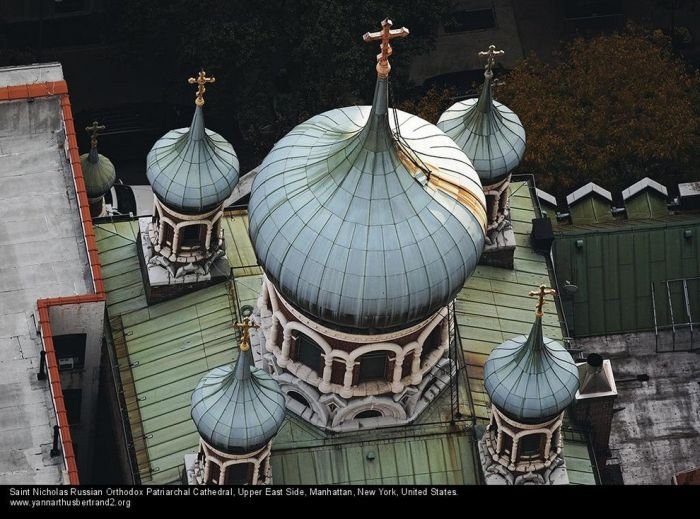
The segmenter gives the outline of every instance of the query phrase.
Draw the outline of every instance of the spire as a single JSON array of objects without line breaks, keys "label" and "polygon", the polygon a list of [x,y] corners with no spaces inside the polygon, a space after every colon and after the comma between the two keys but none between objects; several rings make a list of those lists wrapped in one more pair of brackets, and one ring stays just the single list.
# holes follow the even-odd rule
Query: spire
[{"label": "spire", "polygon": [[203,107],[205,103],[204,98],[204,94],[206,91],[206,84],[214,83],[216,81],[215,77],[207,77],[205,71],[201,70],[196,78],[192,77],[187,79],[189,84],[197,84],[197,91],[195,99],[195,103],[196,107],[188,137],[190,141],[201,141],[205,136],[205,126],[203,112]]},{"label": "spire", "polygon": [[249,318],[245,317],[242,323],[234,322],[234,327],[242,330],[242,335],[239,348],[240,352],[233,371],[233,378],[234,378],[240,381],[249,379],[251,376],[251,367],[253,364],[252,352],[250,350],[250,337],[249,332],[250,328],[259,329],[258,325],[250,322]]},{"label": "spire", "polygon": [[364,136],[364,148],[374,151],[381,151],[390,149],[394,142],[388,119],[388,78],[391,67],[387,58],[393,54],[390,39],[405,37],[409,34],[409,30],[404,27],[392,31],[393,22],[387,18],[381,22],[383,30],[372,33],[368,32],[363,35],[364,42],[369,42],[381,40],[380,47],[381,52],[377,56],[377,79],[371,111],[367,123],[363,132]]},{"label": "spire", "polygon": [[487,51],[482,51],[478,53],[479,57],[487,57],[484,75],[485,79],[483,88],[477,103],[477,110],[484,113],[490,111],[492,107],[492,90],[491,90],[493,75],[493,68],[495,64],[495,56],[499,56],[504,54],[504,50],[496,50],[495,45],[491,44]]},{"label": "spire", "polygon": [[103,125],[99,125],[97,121],[93,121],[92,125],[85,128],[86,132],[90,135],[91,139],[91,149],[89,154],[88,159],[91,163],[95,164],[98,162],[97,139],[98,132],[105,130],[107,128]]}]

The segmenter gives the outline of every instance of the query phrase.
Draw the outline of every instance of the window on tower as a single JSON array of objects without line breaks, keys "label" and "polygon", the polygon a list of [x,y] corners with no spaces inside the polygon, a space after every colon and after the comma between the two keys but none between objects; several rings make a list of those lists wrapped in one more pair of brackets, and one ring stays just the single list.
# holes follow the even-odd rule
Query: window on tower
[{"label": "window on tower", "polygon": [[198,246],[201,242],[200,236],[202,231],[203,225],[189,225],[182,228],[182,233],[181,246],[186,247],[194,247]]},{"label": "window on tower", "polygon": [[298,333],[294,338],[296,343],[295,352],[295,360],[314,370],[318,374],[321,372],[322,362],[322,356],[323,350],[309,337],[302,333]]},{"label": "window on tower", "polygon": [[360,359],[359,373],[357,383],[360,383],[386,379],[386,375],[388,360],[388,352],[384,351],[379,351],[375,352],[371,352],[361,356]]}]

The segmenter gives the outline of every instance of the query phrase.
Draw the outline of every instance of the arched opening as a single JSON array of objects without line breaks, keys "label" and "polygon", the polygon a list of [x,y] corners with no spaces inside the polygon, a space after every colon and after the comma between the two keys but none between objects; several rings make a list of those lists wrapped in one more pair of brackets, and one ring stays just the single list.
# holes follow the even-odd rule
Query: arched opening
[{"label": "arched opening", "polygon": [[522,437],[519,444],[519,456],[527,458],[539,456],[543,449],[543,443],[547,435],[541,434],[532,434]]},{"label": "arched opening", "polygon": [[431,332],[426,339],[423,345],[420,358],[421,360],[421,366],[424,366],[426,360],[429,355],[437,349],[438,349],[441,344],[441,339],[442,325],[437,325]]},{"label": "arched opening", "polygon": [[291,357],[297,362],[303,364],[313,370],[320,376],[323,363],[322,358],[323,350],[316,342],[301,332],[294,332],[292,337],[293,343],[293,349]]},{"label": "arched opening", "polygon": [[381,417],[385,416],[379,411],[374,409],[370,410],[366,410],[359,413],[355,416],[355,419],[373,418],[377,417]]},{"label": "arched opening", "polygon": [[309,402],[299,393],[295,391],[287,391],[287,396],[293,400],[301,404],[306,407],[309,407]]},{"label": "arched opening", "polygon": [[243,463],[238,463],[227,466],[224,484],[231,485],[240,485],[251,484],[253,472],[254,464],[245,462]]},{"label": "arched opening", "polygon": [[172,246],[173,242],[174,232],[173,228],[166,222],[164,222],[163,231],[163,235],[161,238],[161,245],[165,245]]},{"label": "arched opening", "polygon": [[386,380],[388,367],[388,351],[373,351],[365,354],[359,357],[360,365],[355,371],[356,377],[354,384],[379,380]]},{"label": "arched opening", "polygon": [[206,225],[198,224],[194,224],[192,225],[188,225],[181,228],[181,238],[180,243],[183,248],[193,248],[198,247],[204,242],[203,235],[206,231]]}]

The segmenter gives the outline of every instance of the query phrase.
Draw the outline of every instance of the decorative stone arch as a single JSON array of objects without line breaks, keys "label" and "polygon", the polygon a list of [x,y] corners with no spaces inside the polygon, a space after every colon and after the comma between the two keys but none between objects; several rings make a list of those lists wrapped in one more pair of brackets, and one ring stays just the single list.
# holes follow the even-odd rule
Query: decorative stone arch
[{"label": "decorative stone arch", "polygon": [[[365,420],[372,420],[375,425],[397,425],[403,423],[407,420],[406,412],[399,403],[388,397],[379,397],[372,396],[359,400],[350,402],[348,406],[343,409],[338,411],[334,417],[332,423],[332,427],[341,427],[347,429],[359,428],[359,421],[356,416],[365,411],[376,410],[383,414],[381,417],[362,419]],[[349,426],[349,422],[355,423]]]},{"label": "decorative stone arch", "polygon": [[[288,373],[284,373],[277,378],[277,380],[286,398],[286,408],[312,423],[319,426],[324,427],[328,420],[328,408],[319,402],[320,393],[312,386],[302,381]],[[309,404],[306,408],[300,403],[287,395],[290,391],[300,394]]]},{"label": "decorative stone arch", "polygon": [[221,451],[208,444],[205,440],[200,438],[200,448],[198,456],[198,463],[196,481],[200,484],[226,485],[231,483],[230,474],[236,465],[248,465],[245,484],[271,484],[271,476],[270,458],[271,450],[271,442],[256,450],[249,453],[233,454]]},{"label": "decorative stone arch", "polygon": [[[493,460],[511,471],[520,472],[529,472],[538,471],[550,467],[562,450],[561,432],[563,413],[539,423],[530,424],[522,423],[508,417],[494,406],[492,406],[491,420],[487,430],[488,450]],[[524,456],[521,452],[521,446],[524,439],[535,435],[543,436],[536,454]]]}]

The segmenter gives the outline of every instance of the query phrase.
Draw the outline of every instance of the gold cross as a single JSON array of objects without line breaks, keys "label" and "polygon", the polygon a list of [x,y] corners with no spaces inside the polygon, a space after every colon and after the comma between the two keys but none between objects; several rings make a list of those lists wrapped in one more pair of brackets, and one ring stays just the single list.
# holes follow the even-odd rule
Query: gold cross
[{"label": "gold cross", "polygon": [[539,290],[529,292],[529,295],[539,297],[538,303],[536,307],[536,314],[539,318],[543,316],[543,307],[545,303],[544,299],[546,295],[556,295],[557,292],[554,289],[545,287],[545,285],[540,285]]},{"label": "gold cross", "polygon": [[198,88],[195,102],[196,106],[200,107],[204,105],[204,100],[203,96],[206,91],[205,85],[208,83],[215,83],[215,77],[206,77],[206,73],[202,69],[199,73],[197,78],[189,78],[188,81],[189,84],[197,84]]},{"label": "gold cross", "polygon": [[92,125],[85,128],[86,132],[91,135],[91,148],[96,148],[97,144],[97,138],[98,132],[105,130],[107,128],[103,125],[99,125],[97,121],[93,121]]},{"label": "gold cross", "polygon": [[409,36],[409,30],[404,27],[393,30],[391,29],[393,22],[387,18],[381,22],[382,30],[377,32],[372,33],[368,32],[363,35],[363,40],[366,42],[381,40],[380,50],[382,51],[377,55],[377,63],[376,70],[380,78],[387,78],[391,69],[388,58],[393,52],[390,43],[390,39]]},{"label": "gold cross", "polygon": [[235,322],[234,327],[238,328],[243,330],[243,335],[241,339],[240,348],[241,351],[248,351],[250,347],[249,338],[249,332],[250,328],[258,329],[260,327],[256,324],[251,322],[248,317],[244,318],[242,323]]},{"label": "gold cross", "polygon": [[481,51],[477,54],[481,57],[487,57],[487,62],[485,68],[487,72],[491,72],[495,62],[494,56],[499,56],[504,54],[504,50],[496,50],[495,45],[491,44],[487,51]]}]

